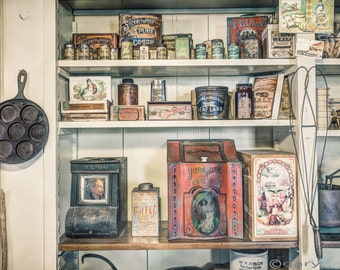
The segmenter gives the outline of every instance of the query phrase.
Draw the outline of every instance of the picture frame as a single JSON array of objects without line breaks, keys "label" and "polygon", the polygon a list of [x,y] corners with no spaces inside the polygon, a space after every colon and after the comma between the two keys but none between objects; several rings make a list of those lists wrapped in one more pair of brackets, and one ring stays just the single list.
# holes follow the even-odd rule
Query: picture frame
[{"label": "picture frame", "polygon": [[78,205],[109,205],[109,175],[107,174],[80,174],[79,177],[78,191],[79,197],[78,195],[79,200]]}]

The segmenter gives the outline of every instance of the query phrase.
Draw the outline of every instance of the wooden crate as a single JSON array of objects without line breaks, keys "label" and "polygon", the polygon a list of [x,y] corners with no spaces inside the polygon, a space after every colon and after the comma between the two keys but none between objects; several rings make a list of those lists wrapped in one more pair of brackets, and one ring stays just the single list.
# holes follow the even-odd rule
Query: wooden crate
[{"label": "wooden crate", "polygon": [[296,192],[297,179],[296,168],[297,164],[295,155],[288,153],[269,150],[250,150],[248,151],[240,151],[237,153],[239,158],[243,163],[244,214],[244,228],[245,236],[254,241],[272,241],[297,240],[297,211],[296,207],[297,203]]}]

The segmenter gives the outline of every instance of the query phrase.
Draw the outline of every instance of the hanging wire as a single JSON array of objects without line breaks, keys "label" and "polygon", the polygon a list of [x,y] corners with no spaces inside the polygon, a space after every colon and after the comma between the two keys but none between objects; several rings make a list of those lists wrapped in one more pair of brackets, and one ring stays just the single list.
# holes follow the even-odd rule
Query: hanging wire
[{"label": "hanging wire", "polygon": [[[306,73],[304,84],[304,93],[301,108],[300,119],[301,151],[303,159],[303,165],[297,154],[297,161],[300,178],[307,209],[307,213],[309,217],[309,222],[312,227],[314,235],[314,243],[316,255],[319,261],[322,257],[322,249],[319,228],[314,218],[313,213],[317,191],[318,191],[318,178],[319,174],[315,175],[315,171],[320,172],[323,162],[326,145],[328,132],[327,132],[324,140],[320,163],[316,171],[315,168],[317,137],[317,121],[315,111],[308,92],[310,73],[315,68],[322,76],[326,86],[326,91],[328,91],[328,84],[325,76],[320,69],[314,66],[308,69],[301,65],[292,75],[290,86],[290,99],[292,96],[292,83],[296,74],[303,69]],[[306,147],[304,137],[305,139],[304,128],[314,129],[313,131],[312,138],[314,138],[312,147]],[[305,114],[305,110],[307,106],[310,108],[312,116],[312,120],[311,124],[304,125]],[[309,166],[307,166],[306,153],[307,149],[312,150],[312,155]],[[290,124],[291,131],[293,127],[292,119],[293,111],[292,101],[290,100],[291,103]],[[295,152],[298,153],[297,149],[298,149],[293,132],[291,132]],[[327,119],[327,129],[328,127],[328,117]],[[303,179],[305,175],[307,179]],[[311,181],[306,180],[311,178]],[[309,132],[308,135],[311,135]]]}]

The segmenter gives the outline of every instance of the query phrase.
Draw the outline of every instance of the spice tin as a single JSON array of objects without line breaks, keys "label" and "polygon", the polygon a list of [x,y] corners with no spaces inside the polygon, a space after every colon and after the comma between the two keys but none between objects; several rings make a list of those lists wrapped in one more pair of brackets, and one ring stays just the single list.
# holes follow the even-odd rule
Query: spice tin
[{"label": "spice tin", "polygon": [[161,79],[156,79],[151,82],[151,101],[166,101],[166,81]]},{"label": "spice tin", "polygon": [[157,59],[157,48],[154,46],[150,46],[149,49],[149,59],[153,60]]},{"label": "spice tin", "polygon": [[212,59],[223,59],[224,57],[224,49],[223,40],[221,39],[213,39],[211,42],[211,53]]},{"label": "spice tin", "polygon": [[228,47],[228,58],[231,59],[239,59],[239,48],[237,44],[238,43],[231,43]]},{"label": "spice tin", "polygon": [[139,184],[138,188],[133,188],[131,198],[132,210],[132,236],[158,236],[159,234],[159,187],[154,187],[152,183],[143,183]]},{"label": "spice tin", "polygon": [[156,46],[157,52],[157,59],[167,59],[167,50],[165,45],[163,44],[159,44]]},{"label": "spice tin", "polygon": [[138,105],[138,85],[134,84],[134,83],[133,79],[129,78],[125,78],[122,80],[122,84],[119,84],[118,87],[118,105]]},{"label": "spice tin", "polygon": [[64,46],[64,59],[67,60],[74,60],[74,45],[71,43],[66,43]]},{"label": "spice tin", "polygon": [[121,42],[121,59],[124,60],[132,60],[133,58],[133,47],[131,39],[128,37],[124,37]]},{"label": "spice tin", "polygon": [[248,83],[244,84],[237,84],[236,86],[235,101],[235,118],[238,119],[250,119],[254,117],[254,108],[253,99],[252,84]]},{"label": "spice tin", "polygon": [[206,59],[206,45],[204,44],[197,44],[196,47],[196,51],[195,58],[198,59]]},{"label": "spice tin", "polygon": [[90,47],[85,43],[81,43],[81,44],[77,46],[76,51],[76,60],[89,60],[90,58]]},{"label": "spice tin", "polygon": [[203,86],[195,88],[196,96],[197,107],[198,119],[201,120],[208,119],[206,120],[221,119],[227,119],[228,113],[228,87],[220,86]]},{"label": "spice tin", "polygon": [[111,48],[111,60],[118,60],[119,56],[119,49],[117,48]]},{"label": "spice tin", "polygon": [[133,59],[135,60],[139,60],[140,58],[140,47],[134,47],[133,50]]},{"label": "spice tin", "polygon": [[143,60],[148,60],[149,58],[149,47],[145,45],[141,45],[140,48],[140,59]]},{"label": "spice tin", "polygon": [[111,49],[109,45],[107,44],[101,44],[99,48],[98,49],[98,59],[103,60],[110,60],[111,58]]}]

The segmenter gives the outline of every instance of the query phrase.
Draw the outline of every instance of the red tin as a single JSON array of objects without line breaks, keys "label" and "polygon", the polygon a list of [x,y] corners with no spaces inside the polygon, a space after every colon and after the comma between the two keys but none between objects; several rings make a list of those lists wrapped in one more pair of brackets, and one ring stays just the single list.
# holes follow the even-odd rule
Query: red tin
[{"label": "red tin", "polygon": [[237,157],[233,140],[194,140],[190,141],[180,140],[170,140],[167,142],[168,156],[168,202],[169,206],[168,227],[169,239],[187,238],[190,239],[213,239],[229,237],[243,238],[243,232],[242,181],[242,166]]}]

